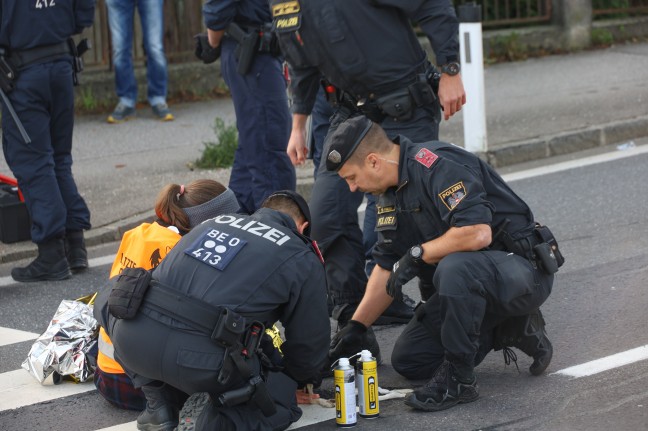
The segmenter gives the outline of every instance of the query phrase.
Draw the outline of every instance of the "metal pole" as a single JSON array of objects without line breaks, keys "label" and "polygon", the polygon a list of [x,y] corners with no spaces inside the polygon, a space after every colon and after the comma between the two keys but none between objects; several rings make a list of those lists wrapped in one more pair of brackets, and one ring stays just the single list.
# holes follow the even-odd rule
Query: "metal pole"
[{"label": "metal pole", "polygon": [[464,145],[467,150],[476,153],[485,153],[488,147],[487,140],[485,106],[485,96],[482,35],[481,12],[481,6],[471,2],[458,6],[460,50],[461,72],[467,99],[466,105],[462,108],[464,129]]}]

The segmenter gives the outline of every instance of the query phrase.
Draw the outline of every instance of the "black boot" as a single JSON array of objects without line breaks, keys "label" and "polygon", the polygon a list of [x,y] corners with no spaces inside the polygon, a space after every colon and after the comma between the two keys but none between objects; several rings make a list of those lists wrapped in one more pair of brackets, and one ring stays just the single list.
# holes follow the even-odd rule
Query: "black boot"
[{"label": "black boot", "polygon": [[38,244],[38,256],[27,267],[19,268],[12,268],[11,275],[14,280],[21,282],[32,282],[48,280],[56,281],[69,278],[71,275],[67,260],[65,256],[65,248],[63,238],[54,238]]},{"label": "black boot", "polygon": [[539,309],[526,316],[513,317],[508,319],[495,329],[494,350],[505,349],[505,356],[507,347],[515,347],[534,359],[532,364],[529,369],[532,374],[537,376],[543,373],[550,363],[553,353],[553,347],[547,336],[544,319]]},{"label": "black boot", "polygon": [[66,255],[70,269],[75,272],[84,270],[88,268],[87,250],[86,250],[84,238],[84,234],[82,230],[66,230],[65,243]]},{"label": "black boot", "polygon": [[459,373],[457,367],[446,359],[436,370],[431,380],[421,388],[417,389],[405,398],[405,404],[416,409],[427,411],[437,411],[446,409],[460,403],[466,403],[474,401],[478,398],[478,387],[476,381],[476,377],[471,372],[467,372],[462,375]]},{"label": "black boot", "polygon": [[182,405],[177,396],[177,390],[165,384],[161,384],[157,386],[152,384],[143,386],[141,388],[145,395],[147,401],[145,410],[137,417],[137,429],[143,431],[173,431],[178,424],[178,413]]}]

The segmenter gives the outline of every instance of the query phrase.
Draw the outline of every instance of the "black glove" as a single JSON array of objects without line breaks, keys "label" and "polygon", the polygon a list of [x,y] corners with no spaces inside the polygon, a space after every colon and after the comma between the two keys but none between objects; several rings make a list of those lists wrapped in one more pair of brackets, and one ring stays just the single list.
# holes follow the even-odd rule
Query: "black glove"
[{"label": "black glove", "polygon": [[398,262],[393,265],[393,268],[387,283],[386,290],[387,294],[397,300],[403,300],[402,290],[402,286],[418,275],[421,264],[420,260],[418,261],[412,256],[409,250]]},{"label": "black glove", "polygon": [[208,35],[205,33],[201,33],[194,36],[195,42],[195,55],[198,59],[202,60],[204,64],[209,64],[214,62],[220,57],[221,53],[221,45],[215,48],[210,45],[208,39]]},{"label": "black glove", "polygon": [[341,357],[349,357],[359,352],[362,348],[363,343],[368,328],[363,324],[354,320],[350,320],[345,327],[336,333],[331,342],[329,352],[329,359],[333,362]]}]

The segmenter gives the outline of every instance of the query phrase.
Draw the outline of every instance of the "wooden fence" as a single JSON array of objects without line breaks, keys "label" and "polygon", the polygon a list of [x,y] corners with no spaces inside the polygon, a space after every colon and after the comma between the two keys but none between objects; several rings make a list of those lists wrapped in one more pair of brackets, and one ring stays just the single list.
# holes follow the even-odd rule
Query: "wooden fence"
[{"label": "wooden fence", "polygon": [[[202,21],[202,8],[203,0],[164,0],[164,17],[165,23],[164,40],[167,57],[170,63],[182,63],[192,59],[194,46],[193,35],[205,30]],[[483,24],[485,29],[548,23],[551,22],[552,0],[484,0],[475,2],[482,5]],[[105,0],[98,0],[94,26],[86,31],[85,36],[91,40],[93,48],[84,58],[89,69],[111,69],[110,38]],[[648,13],[648,0],[592,0],[594,16],[624,16],[635,13]],[[135,26],[134,58],[137,63],[144,63],[145,57],[141,42],[141,27],[136,17]],[[466,4],[469,0],[454,0],[455,5]],[[554,1],[570,1],[568,0],[553,0]]]}]

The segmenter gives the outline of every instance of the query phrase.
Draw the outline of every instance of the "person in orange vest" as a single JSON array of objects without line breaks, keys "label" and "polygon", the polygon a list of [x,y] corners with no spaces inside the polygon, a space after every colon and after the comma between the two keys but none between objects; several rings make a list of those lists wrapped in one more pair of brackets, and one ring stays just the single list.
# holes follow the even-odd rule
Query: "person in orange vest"
[{"label": "person in orange vest", "polygon": [[[185,185],[168,184],[160,192],[156,200],[155,209],[157,220],[152,223],[144,223],[124,234],[110,273],[110,278],[117,276],[127,267],[155,268],[182,237],[191,229],[206,220],[222,214],[235,213],[240,209],[234,192],[217,181],[206,179],[197,179]],[[146,406],[146,399],[141,389],[134,387],[132,381],[113,357],[113,345],[104,329],[100,327],[99,346],[94,382],[99,392],[109,403],[120,408],[132,410],[144,410]]]}]

